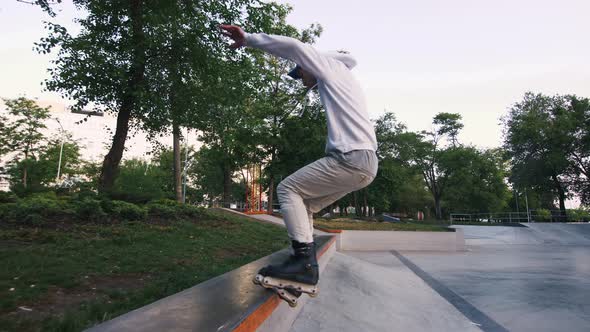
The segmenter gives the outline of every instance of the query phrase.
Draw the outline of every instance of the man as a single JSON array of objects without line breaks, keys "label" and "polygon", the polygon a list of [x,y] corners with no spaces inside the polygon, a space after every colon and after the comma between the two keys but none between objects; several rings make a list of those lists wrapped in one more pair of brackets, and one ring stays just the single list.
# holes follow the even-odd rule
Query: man
[{"label": "man", "polygon": [[[315,295],[319,274],[313,235],[313,213],[317,212],[349,193],[360,189],[370,184],[376,175],[378,162],[375,152],[377,147],[374,129],[369,119],[365,98],[360,86],[350,71],[357,63],[350,55],[336,52],[332,53],[321,53],[311,46],[292,38],[274,35],[245,33],[240,27],[231,25],[220,25],[222,33],[232,39],[234,43],[230,47],[234,49],[246,46],[260,49],[279,57],[291,60],[297,65],[289,74],[292,78],[301,80],[309,90],[317,85],[322,103],[325,107],[328,129],[326,156],[302,168],[282,181],[277,188],[277,194],[289,236],[292,241],[293,253],[289,259],[280,265],[270,265],[260,270],[256,280],[264,286],[272,286],[289,290],[298,297],[300,291]],[[292,305],[297,303],[284,292],[279,294]]]}]

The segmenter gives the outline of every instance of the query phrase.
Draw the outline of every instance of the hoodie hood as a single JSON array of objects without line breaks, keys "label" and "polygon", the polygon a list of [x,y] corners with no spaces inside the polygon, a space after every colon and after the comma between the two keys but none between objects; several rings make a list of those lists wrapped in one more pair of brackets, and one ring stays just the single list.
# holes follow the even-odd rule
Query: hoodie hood
[{"label": "hoodie hood", "polygon": [[323,53],[325,55],[341,62],[345,64],[349,70],[353,69],[357,64],[357,62],[354,57],[349,54],[350,53],[346,53],[336,51],[332,51]]},{"label": "hoodie hood", "polygon": [[[345,64],[348,69],[351,70],[357,65],[357,61],[350,54],[336,51],[330,51],[322,53],[324,56],[332,58],[341,62]],[[297,64],[287,75],[294,79],[301,79],[299,71],[301,67]]]}]

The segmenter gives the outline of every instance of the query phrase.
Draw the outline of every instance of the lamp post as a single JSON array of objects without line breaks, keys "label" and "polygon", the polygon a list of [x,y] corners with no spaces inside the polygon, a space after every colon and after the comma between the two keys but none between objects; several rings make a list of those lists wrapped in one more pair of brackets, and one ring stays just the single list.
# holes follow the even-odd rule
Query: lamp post
[{"label": "lamp post", "polygon": [[59,181],[60,177],[61,170],[61,166],[63,151],[64,141],[63,136],[65,131],[61,123],[57,117],[55,118],[54,118],[59,125],[61,129],[61,137],[60,152],[59,157],[57,174],[56,179],[56,183]]}]

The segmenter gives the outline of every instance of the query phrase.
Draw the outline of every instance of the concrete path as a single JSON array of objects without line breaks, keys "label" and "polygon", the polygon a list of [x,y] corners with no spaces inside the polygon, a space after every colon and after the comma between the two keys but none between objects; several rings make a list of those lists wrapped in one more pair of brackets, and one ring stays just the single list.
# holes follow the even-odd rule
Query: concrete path
[{"label": "concrete path", "polygon": [[321,277],[319,297],[308,302],[293,325],[290,332],[319,331],[468,331],[479,330],[487,332],[572,331],[588,331],[590,324],[590,224],[564,224],[535,223],[520,227],[486,226],[457,226],[464,230],[468,250],[463,252],[337,252]]},{"label": "concrete path", "polygon": [[[335,254],[321,277],[319,297],[309,300],[292,326],[291,332],[324,331],[344,332],[365,331],[481,331],[478,327],[463,315],[403,264],[391,253],[346,253],[335,253]],[[372,258],[373,262],[358,258]]]}]

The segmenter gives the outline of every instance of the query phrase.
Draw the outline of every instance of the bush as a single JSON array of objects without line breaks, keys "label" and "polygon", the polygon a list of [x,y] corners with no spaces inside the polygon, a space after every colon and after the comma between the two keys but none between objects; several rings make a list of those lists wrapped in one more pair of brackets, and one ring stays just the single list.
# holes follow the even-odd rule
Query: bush
[{"label": "bush", "polygon": [[144,220],[147,216],[147,210],[141,207],[134,204],[122,201],[115,201],[110,201],[110,210],[113,216],[117,218],[131,221],[140,220]]},{"label": "bush", "polygon": [[202,216],[205,212],[204,208],[186,204],[180,206],[181,212],[184,216],[194,218]]},{"label": "bush", "polygon": [[111,198],[134,203],[146,203],[152,200],[166,197],[166,193],[163,189],[169,176],[169,174],[156,167],[149,167],[150,165],[143,160],[135,159],[131,159],[123,162],[120,167],[119,171],[119,175],[115,181],[111,195]]},{"label": "bush", "polygon": [[18,196],[11,192],[0,192],[0,204],[5,203],[16,203],[18,200]]},{"label": "bush", "polygon": [[16,212],[17,203],[2,203],[4,204],[0,204],[0,221],[14,221],[16,216],[15,212]]},{"label": "bush", "polygon": [[164,218],[168,218],[175,219],[185,217],[191,218],[195,218],[204,215],[204,209],[202,208],[186,204],[182,204],[174,200],[168,199],[160,199],[152,201],[147,205],[149,210],[149,214],[154,216],[158,216]]},{"label": "bush", "polygon": [[177,219],[178,217],[178,207],[163,204],[155,203],[149,203],[147,206],[149,214],[149,215],[169,219]]},{"label": "bush", "polygon": [[51,200],[56,201],[58,198],[55,192],[53,191],[48,191],[44,192],[39,192],[30,194],[29,198],[37,198]]},{"label": "bush", "polygon": [[34,195],[34,196],[23,199],[16,203],[14,214],[14,221],[23,222],[32,222],[39,223],[44,218],[54,217],[66,214],[66,204],[55,199],[48,198],[43,195]]},{"label": "bush", "polygon": [[165,199],[165,198],[163,199],[153,200],[149,203],[151,204],[166,205],[166,206],[179,207],[184,205],[180,203],[175,200],[169,199]]},{"label": "bush", "polygon": [[551,219],[551,213],[549,210],[545,209],[539,209],[535,211],[534,221],[544,222],[552,220]]},{"label": "bush", "polygon": [[581,209],[570,209],[572,210],[567,210],[567,214],[569,222],[570,221],[589,221],[590,219],[590,211],[588,211]]},{"label": "bush", "polygon": [[91,221],[95,221],[106,217],[106,214],[103,209],[101,205],[101,201],[91,198],[87,197],[83,199],[75,202],[74,204],[76,216],[82,219],[86,219]]}]

